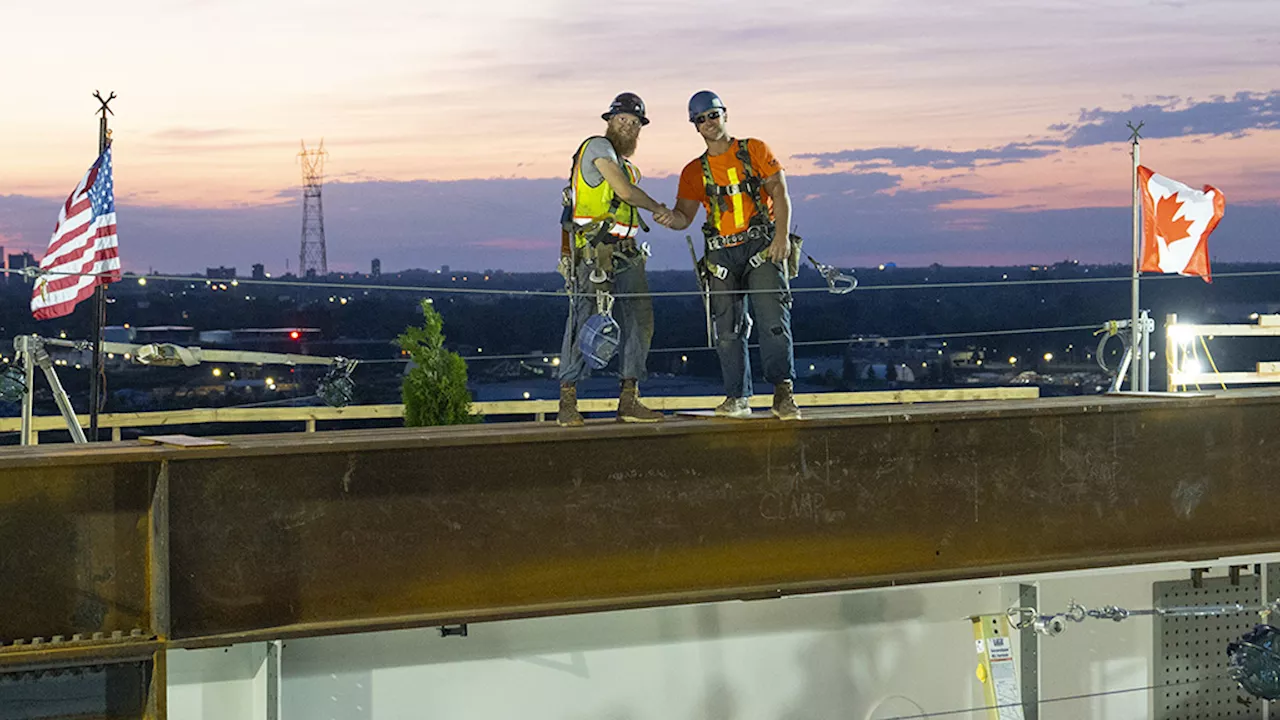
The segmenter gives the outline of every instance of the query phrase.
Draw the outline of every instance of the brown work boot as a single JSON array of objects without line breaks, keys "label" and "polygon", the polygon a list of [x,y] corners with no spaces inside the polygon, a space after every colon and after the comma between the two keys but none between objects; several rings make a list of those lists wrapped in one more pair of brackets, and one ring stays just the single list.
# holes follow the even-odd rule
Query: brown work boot
[{"label": "brown work boot", "polygon": [[562,427],[579,427],[584,425],[584,419],[577,408],[576,384],[562,382],[560,390],[560,399],[557,420],[557,424]]},{"label": "brown work boot", "polygon": [[792,381],[788,380],[775,385],[774,395],[772,407],[772,414],[777,418],[783,420],[796,420],[801,418],[801,413],[794,400]]},{"label": "brown work boot", "polygon": [[637,381],[633,379],[623,379],[618,405],[617,422],[648,423],[661,421],[664,416],[661,412],[655,411],[645,406],[639,401]]}]

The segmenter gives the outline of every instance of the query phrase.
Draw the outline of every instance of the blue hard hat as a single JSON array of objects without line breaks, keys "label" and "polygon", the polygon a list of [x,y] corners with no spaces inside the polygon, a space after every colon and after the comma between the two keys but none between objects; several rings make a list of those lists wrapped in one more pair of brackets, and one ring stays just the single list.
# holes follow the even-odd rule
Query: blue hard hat
[{"label": "blue hard hat", "polygon": [[722,110],[726,110],[725,105],[717,94],[708,90],[704,90],[696,93],[690,98],[688,105],[689,120],[693,123],[697,116],[709,110],[717,109]]},{"label": "blue hard hat", "polygon": [[618,347],[621,328],[611,315],[598,313],[592,315],[583,325],[578,338],[578,346],[587,364],[594,369],[601,369],[608,365]]}]

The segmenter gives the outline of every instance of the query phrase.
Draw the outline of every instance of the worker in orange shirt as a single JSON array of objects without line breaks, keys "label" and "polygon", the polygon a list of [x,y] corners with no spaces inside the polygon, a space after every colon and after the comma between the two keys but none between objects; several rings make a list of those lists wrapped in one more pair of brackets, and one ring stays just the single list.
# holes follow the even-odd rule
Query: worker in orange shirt
[{"label": "worker in orange shirt", "polygon": [[689,227],[702,204],[708,217],[704,225],[706,267],[714,325],[727,399],[714,410],[719,416],[744,417],[751,415],[748,400],[753,391],[747,345],[751,324],[748,306],[757,323],[764,378],[774,386],[772,413],[782,420],[801,418],[793,396],[794,356],[790,311],[792,301],[785,264],[790,252],[791,205],[784,172],[768,146],[758,139],[734,139],[727,130],[727,108],[715,93],[703,90],[693,95],[688,104],[689,118],[705,142],[707,151],[684,167],[679,182],[676,205],[666,225],[677,230]]}]

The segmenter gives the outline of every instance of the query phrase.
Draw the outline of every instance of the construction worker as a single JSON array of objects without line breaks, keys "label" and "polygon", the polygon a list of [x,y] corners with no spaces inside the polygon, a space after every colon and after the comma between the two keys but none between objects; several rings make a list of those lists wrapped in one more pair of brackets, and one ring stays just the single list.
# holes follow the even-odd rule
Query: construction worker
[{"label": "construction worker", "polygon": [[706,143],[706,152],[683,168],[678,186],[677,201],[668,227],[678,230],[688,227],[702,204],[708,217],[702,228],[706,241],[704,257],[718,351],[727,398],[714,411],[719,416],[748,417],[752,383],[747,344],[752,322],[748,309],[756,318],[765,380],[774,386],[772,414],[786,421],[801,418],[793,396],[794,356],[790,315],[791,299],[786,264],[792,250],[789,231],[791,207],[784,171],[767,145],[758,139],[734,139],[727,130],[727,109],[718,94],[704,90],[693,95],[688,104],[688,118]]},{"label": "construction worker", "polygon": [[[641,176],[629,159],[635,150],[641,128],[649,123],[643,101],[633,93],[618,94],[602,117],[608,124],[604,135],[587,138],[574,155],[569,184],[565,192],[560,270],[571,293],[571,307],[563,341],[559,377],[561,382],[558,421],[559,426],[582,426],[584,420],[577,407],[577,382],[590,374],[589,358],[600,368],[617,347],[620,351],[621,386],[616,420],[624,422],[658,422],[662,414],[644,406],[638,398],[638,383],[647,376],[646,364],[654,329],[652,304],[645,269],[647,246],[639,246],[634,237],[644,224],[638,209],[651,211],[657,223],[670,224],[670,210],[636,186]],[[588,341],[599,337],[611,345],[587,358],[580,349],[585,331]],[[597,320],[606,321],[605,333],[599,333]]]}]

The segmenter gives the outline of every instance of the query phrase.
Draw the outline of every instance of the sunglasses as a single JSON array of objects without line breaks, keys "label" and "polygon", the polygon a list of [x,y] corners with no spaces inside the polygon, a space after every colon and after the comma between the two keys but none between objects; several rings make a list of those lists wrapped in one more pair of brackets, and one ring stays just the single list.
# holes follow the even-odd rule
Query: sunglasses
[{"label": "sunglasses", "polygon": [[720,110],[714,110],[698,115],[693,120],[694,125],[700,125],[709,120],[715,120],[721,118],[723,114]]}]

